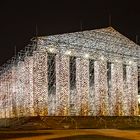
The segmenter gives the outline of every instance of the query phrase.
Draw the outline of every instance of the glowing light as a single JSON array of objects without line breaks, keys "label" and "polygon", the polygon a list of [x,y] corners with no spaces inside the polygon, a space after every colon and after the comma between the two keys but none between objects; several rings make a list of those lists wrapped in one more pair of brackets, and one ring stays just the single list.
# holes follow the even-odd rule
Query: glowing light
[{"label": "glowing light", "polygon": [[123,61],[116,59],[115,60],[116,63],[121,63]]},{"label": "glowing light", "polygon": [[57,87],[56,88],[57,103],[56,107],[57,105],[57,115],[63,116],[67,116],[68,115],[69,101],[68,103],[70,91],[69,88],[69,57],[63,54],[64,55],[59,55],[55,56],[58,57],[55,59],[57,59],[56,63],[56,67],[59,67],[59,69],[56,69],[56,80],[58,80],[56,84]]},{"label": "glowing light", "polygon": [[101,55],[100,60],[104,61],[105,59],[103,55],[102,57]]},{"label": "glowing light", "polygon": [[77,115],[81,115],[86,116],[89,114],[88,111],[89,110],[88,106],[88,102],[89,88],[89,60],[84,59],[80,58],[77,58],[76,61],[76,67],[77,67],[76,71],[77,79],[76,77],[77,84],[76,82],[77,92],[77,98],[76,102],[78,103],[76,103],[77,107]]},{"label": "glowing light", "polygon": [[131,60],[127,63],[130,65],[134,64],[133,63],[133,61]]},{"label": "glowing light", "polygon": [[89,54],[87,52],[85,55],[84,53],[84,58],[89,58]]},{"label": "glowing light", "polygon": [[50,53],[55,53],[56,51],[56,49],[54,48],[50,48],[48,49]]},{"label": "glowing light", "polygon": [[70,50],[68,50],[64,53],[67,55],[71,55],[72,51]]},{"label": "glowing light", "polygon": [[34,100],[34,107],[35,115],[47,115],[48,113],[48,88],[47,71],[47,54],[44,50],[44,52],[35,52],[33,56],[33,84]]},{"label": "glowing light", "polygon": [[138,95],[138,102],[140,105],[140,95]]}]

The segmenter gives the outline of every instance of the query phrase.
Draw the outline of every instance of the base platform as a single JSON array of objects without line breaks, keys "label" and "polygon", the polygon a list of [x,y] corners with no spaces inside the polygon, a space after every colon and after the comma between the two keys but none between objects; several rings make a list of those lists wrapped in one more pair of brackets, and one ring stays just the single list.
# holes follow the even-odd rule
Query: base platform
[{"label": "base platform", "polygon": [[66,116],[68,117],[60,116],[36,116],[32,117],[27,117],[4,119],[0,119],[0,128],[23,129],[27,130],[38,129],[104,129],[102,128],[110,129],[114,129],[118,128],[119,129],[136,128],[140,128],[140,117],[138,116],[133,117],[129,116],[102,116],[98,117],[84,116]]}]

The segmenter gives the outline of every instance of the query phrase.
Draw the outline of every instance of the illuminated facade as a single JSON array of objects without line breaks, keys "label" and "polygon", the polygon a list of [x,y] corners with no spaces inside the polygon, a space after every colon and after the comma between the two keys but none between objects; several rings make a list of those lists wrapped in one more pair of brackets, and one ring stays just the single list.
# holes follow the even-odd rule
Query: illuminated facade
[{"label": "illuminated facade", "polygon": [[37,116],[37,115],[44,116],[138,116],[138,94],[140,87],[140,47],[136,44],[125,37],[111,27],[108,28],[63,34],[37,38],[32,40],[32,44],[27,46],[24,51],[19,52],[17,56],[13,58],[6,64],[1,67],[0,82],[0,118],[11,118],[16,117]]}]

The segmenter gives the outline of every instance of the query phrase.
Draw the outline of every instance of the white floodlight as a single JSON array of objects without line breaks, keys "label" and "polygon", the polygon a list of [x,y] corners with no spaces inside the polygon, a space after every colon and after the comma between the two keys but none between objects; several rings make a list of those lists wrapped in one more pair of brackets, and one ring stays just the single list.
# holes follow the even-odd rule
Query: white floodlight
[{"label": "white floodlight", "polygon": [[85,54],[84,55],[85,58],[89,58],[89,54],[87,53]]},{"label": "white floodlight", "polygon": [[101,56],[100,58],[101,60],[105,60],[104,56]]},{"label": "white floodlight", "polygon": [[71,53],[71,50],[68,50],[64,53],[67,55],[71,55],[72,51]]},{"label": "white floodlight", "polygon": [[54,48],[50,48],[48,49],[50,53],[53,53],[57,50]]}]

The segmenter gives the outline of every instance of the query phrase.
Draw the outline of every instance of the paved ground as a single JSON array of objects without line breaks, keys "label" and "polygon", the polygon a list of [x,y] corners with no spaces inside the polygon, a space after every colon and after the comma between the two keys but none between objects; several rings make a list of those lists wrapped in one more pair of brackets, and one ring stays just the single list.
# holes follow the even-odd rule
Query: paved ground
[{"label": "paved ground", "polygon": [[[59,140],[112,140],[110,139],[115,140],[140,140],[140,130],[126,130],[108,129],[80,129],[78,130],[43,130],[25,131],[21,131],[23,130],[17,131],[0,131],[0,140],[50,140],[55,138],[59,138]],[[81,138],[81,135],[85,137],[83,138]],[[71,136],[71,138],[65,138],[68,137]]]}]

